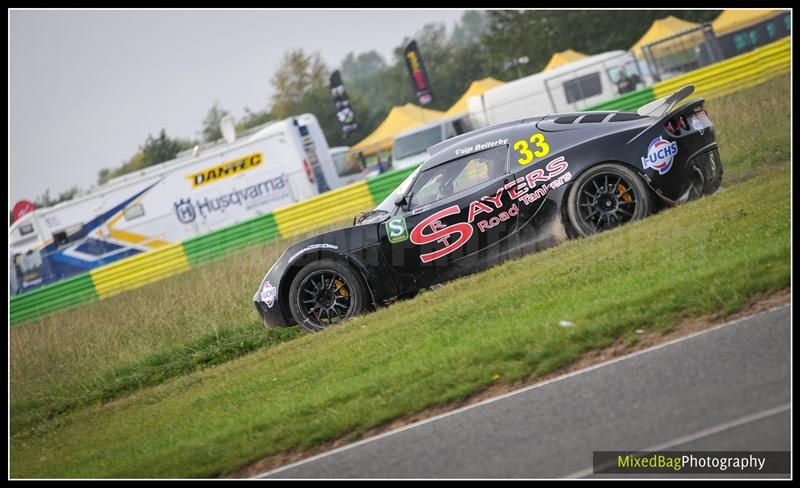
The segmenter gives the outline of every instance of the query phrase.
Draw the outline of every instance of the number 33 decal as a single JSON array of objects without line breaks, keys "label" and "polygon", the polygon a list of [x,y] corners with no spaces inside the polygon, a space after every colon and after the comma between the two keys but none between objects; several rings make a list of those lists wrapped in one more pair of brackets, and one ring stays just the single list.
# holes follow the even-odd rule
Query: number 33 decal
[{"label": "number 33 decal", "polygon": [[534,156],[540,158],[545,156],[550,152],[550,148],[544,137],[541,133],[535,133],[528,140],[537,148],[533,152],[529,148],[528,141],[523,139],[515,142],[513,148],[520,153],[523,157],[517,160],[520,165],[526,165],[530,163],[534,160]]}]

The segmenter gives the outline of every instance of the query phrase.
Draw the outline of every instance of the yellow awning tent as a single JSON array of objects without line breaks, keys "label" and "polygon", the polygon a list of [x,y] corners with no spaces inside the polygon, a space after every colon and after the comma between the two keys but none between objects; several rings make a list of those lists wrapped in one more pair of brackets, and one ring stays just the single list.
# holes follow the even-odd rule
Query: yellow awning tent
[{"label": "yellow awning tent", "polygon": [[567,50],[553,54],[548,64],[544,67],[543,71],[548,71],[552,69],[587,57],[587,55],[568,48]]},{"label": "yellow awning tent", "polygon": [[[669,16],[664,18],[656,20],[653,23],[643,36],[629,49],[637,58],[641,59],[645,56],[642,52],[641,47],[664,38],[700,26],[698,24],[680,19],[673,16]],[[683,42],[689,41],[693,44],[702,42],[703,38],[702,33],[698,32],[692,39],[683,39]],[[668,46],[660,44],[659,49]],[[675,42],[681,42],[680,40]]]},{"label": "yellow awning tent", "polygon": [[444,116],[449,117],[468,112],[467,102],[470,97],[480,95],[492,88],[504,84],[504,82],[495,79],[491,77],[489,77],[472,82],[469,87],[461,97],[445,112]]},{"label": "yellow awning tent", "polygon": [[373,132],[362,140],[351,147],[350,153],[363,152],[366,156],[382,150],[387,150],[392,147],[394,136],[399,133],[443,118],[444,112],[425,108],[409,103],[402,106],[394,106],[387,116]]},{"label": "yellow awning tent", "polygon": [[724,10],[712,23],[712,27],[716,36],[721,36],[738,31],[759,23],[786,12],[785,10]]}]

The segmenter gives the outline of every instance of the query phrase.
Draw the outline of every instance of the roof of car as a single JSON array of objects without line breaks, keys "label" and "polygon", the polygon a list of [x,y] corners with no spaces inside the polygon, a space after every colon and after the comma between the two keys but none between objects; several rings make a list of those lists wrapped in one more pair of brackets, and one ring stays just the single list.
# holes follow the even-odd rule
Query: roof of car
[{"label": "roof of car", "polygon": [[540,117],[504,123],[468,132],[430,147],[428,151],[431,156],[421,167],[422,172],[456,158],[488,149],[508,144],[511,132],[518,124],[533,122],[542,119]]}]

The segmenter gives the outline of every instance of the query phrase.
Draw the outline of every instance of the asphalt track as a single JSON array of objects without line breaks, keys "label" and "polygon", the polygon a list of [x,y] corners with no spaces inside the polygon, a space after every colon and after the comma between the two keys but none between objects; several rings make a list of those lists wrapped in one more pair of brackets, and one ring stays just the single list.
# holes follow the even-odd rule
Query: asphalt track
[{"label": "asphalt track", "polygon": [[[592,477],[592,451],[651,450],[790,451],[790,304],[544,382],[388,432],[260,475],[273,478],[523,478]],[[784,477],[773,473],[764,477]]]}]

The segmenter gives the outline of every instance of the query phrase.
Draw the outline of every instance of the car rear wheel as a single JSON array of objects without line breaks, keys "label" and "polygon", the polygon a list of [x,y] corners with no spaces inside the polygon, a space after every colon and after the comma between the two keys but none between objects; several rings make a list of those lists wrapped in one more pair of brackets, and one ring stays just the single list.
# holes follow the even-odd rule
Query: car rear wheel
[{"label": "car rear wheel", "polygon": [[310,332],[315,332],[344,321],[362,312],[366,303],[366,291],[360,277],[349,265],[333,260],[320,260],[303,267],[292,281],[289,293],[290,310],[297,323]]},{"label": "car rear wheel", "polygon": [[633,170],[616,163],[604,163],[593,167],[581,174],[574,182],[567,201],[567,213],[572,227],[580,235],[586,237],[618,226],[633,220],[639,220],[650,214],[653,207],[649,190],[642,180]]}]

